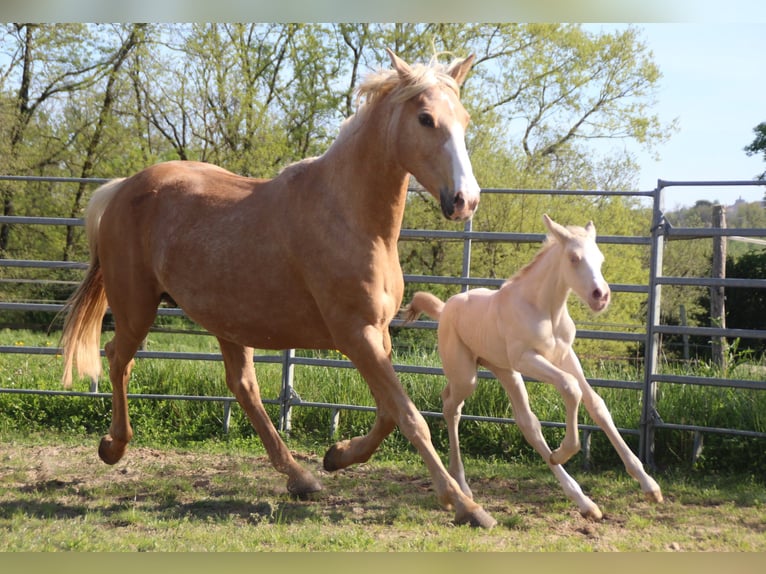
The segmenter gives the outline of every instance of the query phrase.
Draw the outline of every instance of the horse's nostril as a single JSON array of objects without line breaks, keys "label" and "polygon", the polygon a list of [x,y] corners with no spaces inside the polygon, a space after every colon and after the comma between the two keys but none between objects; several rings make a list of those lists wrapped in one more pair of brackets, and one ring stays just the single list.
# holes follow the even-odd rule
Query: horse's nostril
[{"label": "horse's nostril", "polygon": [[603,295],[603,292],[599,289],[595,289],[592,294],[592,296],[595,300],[599,300],[602,299]]},{"label": "horse's nostril", "polygon": [[455,194],[454,203],[455,208],[460,209],[464,208],[465,202],[464,198],[463,193],[459,192]]}]

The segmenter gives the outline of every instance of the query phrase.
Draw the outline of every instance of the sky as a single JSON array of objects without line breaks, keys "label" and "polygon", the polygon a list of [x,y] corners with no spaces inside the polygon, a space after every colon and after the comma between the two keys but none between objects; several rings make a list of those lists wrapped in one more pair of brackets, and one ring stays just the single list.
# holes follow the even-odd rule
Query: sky
[{"label": "sky", "polygon": [[[637,24],[662,73],[654,110],[665,123],[677,117],[679,129],[667,142],[656,147],[657,161],[648,154],[635,152],[641,166],[638,189],[649,190],[656,188],[658,179],[673,181],[749,180],[766,170],[766,163],[760,155],[748,157],[743,149],[754,140],[753,128],[761,122],[766,122],[766,21],[757,23],[724,22]],[[664,208],[670,209],[704,199],[730,205],[740,197],[747,201],[758,201],[764,197],[766,186],[720,187],[667,188]]]}]

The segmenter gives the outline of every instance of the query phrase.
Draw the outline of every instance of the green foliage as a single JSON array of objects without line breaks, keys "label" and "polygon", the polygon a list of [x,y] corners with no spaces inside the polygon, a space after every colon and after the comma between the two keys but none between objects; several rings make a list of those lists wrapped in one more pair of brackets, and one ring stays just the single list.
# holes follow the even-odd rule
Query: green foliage
[{"label": "green foliage", "polygon": [[[760,154],[763,156],[764,161],[766,161],[766,122],[762,122],[752,129],[755,135],[755,136],[752,142],[747,146],[744,149],[748,156]],[[766,171],[757,176],[761,180],[766,179]]]},{"label": "green foliage", "polygon": [[[766,323],[766,291],[762,288],[751,288],[740,287],[726,289],[726,327],[731,328],[761,330]],[[747,252],[735,260],[727,258],[726,269],[727,277],[736,278],[763,279],[766,275],[766,250]],[[760,351],[766,350],[766,341],[757,339],[743,339],[741,343],[742,347]]]}]

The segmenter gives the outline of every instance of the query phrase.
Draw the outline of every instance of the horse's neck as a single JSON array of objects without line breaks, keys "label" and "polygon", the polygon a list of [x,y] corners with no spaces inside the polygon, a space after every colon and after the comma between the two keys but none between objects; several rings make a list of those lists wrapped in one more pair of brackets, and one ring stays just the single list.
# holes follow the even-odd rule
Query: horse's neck
[{"label": "horse's neck", "polygon": [[348,223],[358,222],[377,236],[396,241],[400,232],[406,201],[408,175],[395,160],[392,153],[396,144],[382,139],[388,131],[385,126],[390,115],[384,110],[368,110],[364,118],[354,118],[352,123],[344,128],[348,132],[342,134],[321,158],[329,170],[332,182],[326,191],[331,194],[345,214]]},{"label": "horse's neck", "polygon": [[555,245],[550,247],[525,268],[514,280],[521,290],[523,298],[531,303],[538,309],[550,315],[555,320],[561,317],[566,311],[567,300],[570,290],[562,278],[558,267],[560,259],[558,251],[559,247]]}]

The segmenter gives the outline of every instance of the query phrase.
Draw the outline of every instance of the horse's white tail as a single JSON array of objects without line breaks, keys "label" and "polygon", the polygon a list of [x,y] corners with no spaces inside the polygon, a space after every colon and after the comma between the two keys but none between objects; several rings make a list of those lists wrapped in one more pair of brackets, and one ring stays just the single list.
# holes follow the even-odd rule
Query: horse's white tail
[{"label": "horse's white tail", "polygon": [[107,303],[98,251],[98,230],[101,218],[108,204],[125,179],[114,179],[100,187],[94,192],[86,210],[85,227],[90,253],[90,263],[85,278],[66,303],[63,311],[66,315],[61,341],[65,362],[62,383],[65,388],[70,388],[72,383],[72,367],[75,362],[79,377],[87,376],[96,381],[101,374],[100,339],[102,321],[107,309]]},{"label": "horse's white tail", "polygon": [[444,307],[445,303],[431,293],[421,291],[414,294],[411,302],[405,309],[405,323],[413,322],[422,313],[424,313],[433,319],[438,321]]}]

